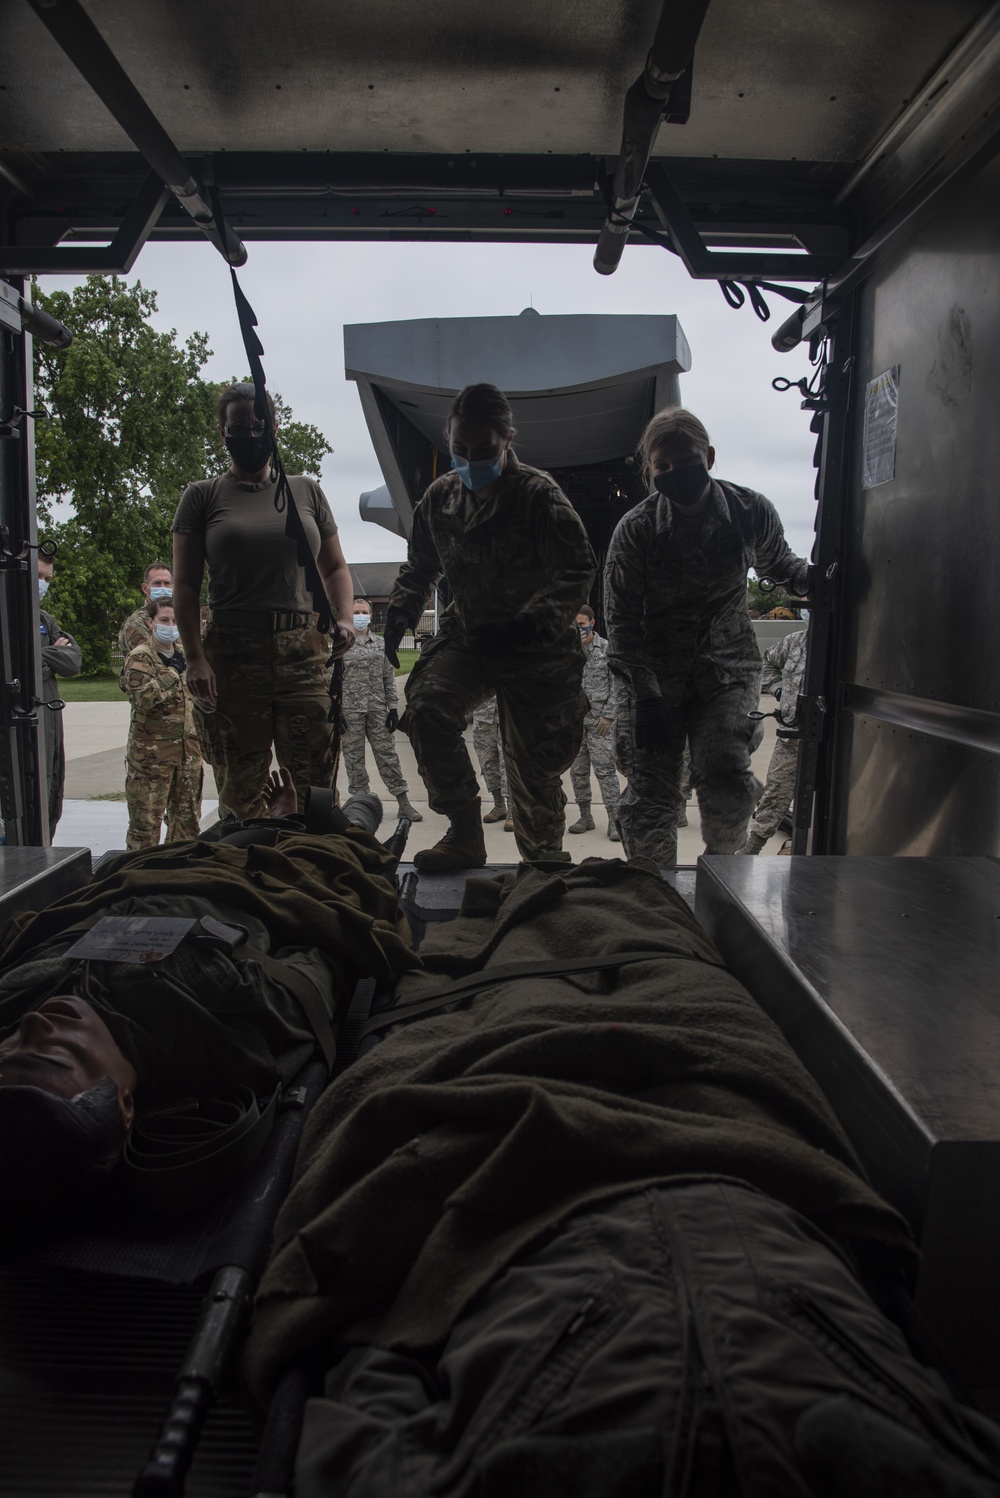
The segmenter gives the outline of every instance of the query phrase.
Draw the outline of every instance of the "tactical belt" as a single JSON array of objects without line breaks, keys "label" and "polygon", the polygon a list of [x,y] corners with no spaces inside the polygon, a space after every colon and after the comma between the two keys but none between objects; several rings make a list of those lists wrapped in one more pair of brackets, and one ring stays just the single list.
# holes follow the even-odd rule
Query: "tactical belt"
[{"label": "tactical belt", "polygon": [[209,620],[224,627],[260,633],[276,633],[315,625],[317,615],[313,612],[291,611],[254,611],[223,608],[210,610]]},{"label": "tactical belt", "polygon": [[123,1158],[130,1193],[139,1206],[163,1214],[176,1214],[205,1208],[227,1191],[250,1167],[262,1151],[273,1128],[280,1090],[280,1086],[262,1107],[252,1090],[239,1087],[219,1098],[191,1098],[137,1115],[127,1135]]},{"label": "tactical belt", "polygon": [[696,955],[652,950],[631,950],[597,957],[522,962],[493,966],[444,986],[419,990],[402,1003],[371,1018],[362,1031],[359,1040],[395,1024],[406,1022],[443,1009],[453,1002],[462,1001],[483,989],[514,980],[536,977],[557,977],[582,972],[618,967],[635,962],[662,959],[704,961]]}]

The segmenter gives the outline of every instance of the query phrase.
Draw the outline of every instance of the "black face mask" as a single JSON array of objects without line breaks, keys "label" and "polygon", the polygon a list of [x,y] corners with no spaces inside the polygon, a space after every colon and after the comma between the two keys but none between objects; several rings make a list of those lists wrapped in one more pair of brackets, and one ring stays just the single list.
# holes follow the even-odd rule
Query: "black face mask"
[{"label": "black face mask", "polygon": [[225,436],[225,445],[238,468],[247,473],[258,473],[270,459],[272,452],[272,437],[266,432],[258,436]]},{"label": "black face mask", "polygon": [[696,463],[658,474],[653,480],[655,489],[680,508],[690,508],[697,504],[709,479],[709,474],[703,463]]}]

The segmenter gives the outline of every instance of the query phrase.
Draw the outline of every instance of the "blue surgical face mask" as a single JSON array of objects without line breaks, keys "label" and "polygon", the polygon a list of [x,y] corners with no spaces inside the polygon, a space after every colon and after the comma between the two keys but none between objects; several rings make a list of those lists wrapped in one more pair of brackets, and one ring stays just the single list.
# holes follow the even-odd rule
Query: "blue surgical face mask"
[{"label": "blue surgical face mask", "polygon": [[158,624],[154,626],[154,632],[157,640],[164,644],[174,644],[179,638],[179,631],[177,627],[173,625]]},{"label": "blue surgical face mask", "polygon": [[591,633],[594,627],[591,623],[584,626],[578,624],[577,626],[580,636],[585,640]]},{"label": "blue surgical face mask", "polygon": [[469,461],[452,452],[451,457],[452,469],[458,473],[464,486],[475,492],[485,488],[499,479],[502,472],[502,458]]},{"label": "blue surgical face mask", "polygon": [[150,588],[149,597],[152,601],[168,599],[172,599],[172,585],[155,585]]},{"label": "blue surgical face mask", "polygon": [[803,623],[807,622],[809,618],[809,609],[800,609],[800,618]]},{"label": "blue surgical face mask", "polygon": [[357,631],[363,631],[367,629],[371,622],[370,616],[366,614],[353,614],[353,625]]},{"label": "blue surgical face mask", "polygon": [[44,600],[50,586],[50,581],[39,577],[38,582],[38,587],[39,601]]}]

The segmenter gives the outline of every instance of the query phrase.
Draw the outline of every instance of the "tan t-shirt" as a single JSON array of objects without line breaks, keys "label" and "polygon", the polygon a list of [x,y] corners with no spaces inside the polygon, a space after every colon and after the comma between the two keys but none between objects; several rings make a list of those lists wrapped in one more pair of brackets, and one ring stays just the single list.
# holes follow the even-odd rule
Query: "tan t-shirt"
[{"label": "tan t-shirt", "polygon": [[[190,484],[183,494],[172,524],[173,532],[198,534],[203,538],[209,576],[208,606],[213,610],[226,608],[253,611],[311,611],[313,606],[298,559],[296,543],[285,536],[286,514],[275,511],[275,480],[249,484],[229,473]],[[313,556],[317,555],[321,542],[337,533],[337,526],[321,487],[308,476],[296,476],[288,478]]]}]

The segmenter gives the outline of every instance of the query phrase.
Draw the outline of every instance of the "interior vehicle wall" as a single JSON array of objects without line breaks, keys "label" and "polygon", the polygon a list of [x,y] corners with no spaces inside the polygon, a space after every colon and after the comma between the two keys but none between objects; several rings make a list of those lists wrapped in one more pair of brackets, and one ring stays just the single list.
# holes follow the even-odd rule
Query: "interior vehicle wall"
[{"label": "interior vehicle wall", "polygon": [[[996,160],[952,198],[899,255],[873,276],[859,295],[850,491],[847,509],[840,681],[842,700],[834,775],[833,851],[855,854],[1000,854],[1000,591],[996,566],[1000,550],[1000,429],[1000,161]],[[865,392],[870,380],[896,365],[899,369],[895,477],[867,490],[862,485]]]}]

